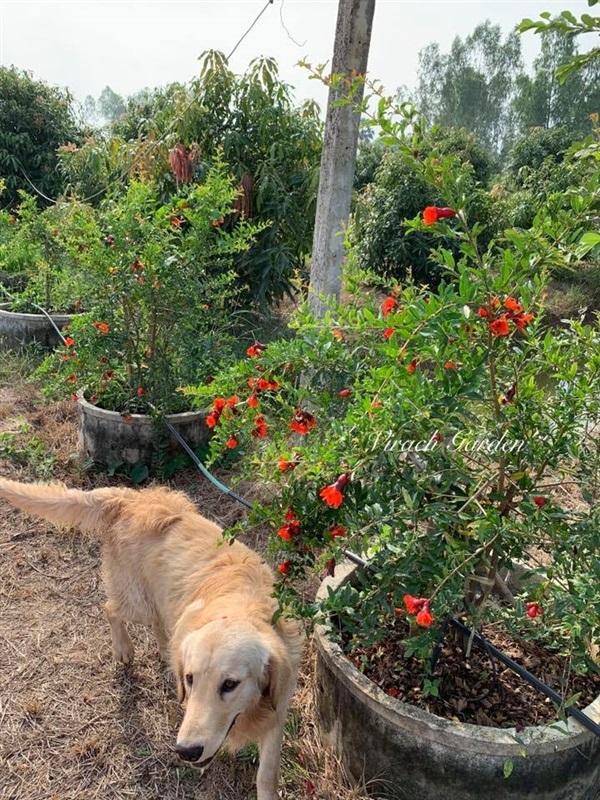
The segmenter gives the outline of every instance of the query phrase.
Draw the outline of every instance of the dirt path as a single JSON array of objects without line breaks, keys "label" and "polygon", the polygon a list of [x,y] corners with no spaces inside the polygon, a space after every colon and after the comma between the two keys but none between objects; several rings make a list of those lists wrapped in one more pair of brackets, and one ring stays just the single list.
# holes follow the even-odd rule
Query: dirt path
[{"label": "dirt path", "polygon": [[[101,606],[104,601],[99,575],[99,550],[96,542],[73,532],[61,532],[44,523],[29,518],[2,503],[0,507],[0,799],[7,800],[250,800],[255,797],[256,752],[252,748],[234,757],[222,754],[201,779],[193,769],[183,766],[173,751],[174,735],[181,717],[170,675],[159,659],[153,637],[140,627],[132,630],[137,659],[129,670],[112,662],[108,629]],[[35,387],[19,386],[0,389],[0,474],[23,481],[52,476],[86,489],[116,481],[104,475],[85,472],[75,454],[77,437],[74,404],[40,405]],[[282,797],[292,800],[310,796],[331,800],[359,797],[346,792],[334,761],[325,755],[315,733],[311,713],[310,671],[306,672],[290,715],[283,762]],[[194,472],[180,473],[173,483],[189,492],[206,515],[227,526],[245,513]],[[260,548],[265,532],[255,531],[247,543]]]}]

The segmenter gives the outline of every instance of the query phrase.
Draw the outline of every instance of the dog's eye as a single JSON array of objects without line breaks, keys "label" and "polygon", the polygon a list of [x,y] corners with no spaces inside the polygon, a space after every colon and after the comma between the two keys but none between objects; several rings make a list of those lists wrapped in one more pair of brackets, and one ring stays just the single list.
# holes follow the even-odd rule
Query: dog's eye
[{"label": "dog's eye", "polygon": [[193,674],[191,673],[187,673],[185,676],[186,684],[190,687],[192,686],[193,682]]},{"label": "dog's eye", "polygon": [[226,679],[222,684],[220,690],[221,693],[227,693],[231,692],[239,685],[240,681],[230,679]]}]

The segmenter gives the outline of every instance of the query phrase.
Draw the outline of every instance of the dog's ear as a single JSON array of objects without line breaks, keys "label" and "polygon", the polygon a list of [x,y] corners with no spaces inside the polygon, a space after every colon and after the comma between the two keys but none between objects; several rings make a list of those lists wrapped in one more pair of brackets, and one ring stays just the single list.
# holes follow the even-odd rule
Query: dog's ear
[{"label": "dog's ear", "polygon": [[260,682],[260,687],[263,701],[271,710],[275,711],[277,706],[277,694],[278,672],[277,660],[272,653],[266,662],[263,666],[263,670]]},{"label": "dog's ear", "polygon": [[286,682],[286,676],[289,676],[289,668],[285,663],[280,654],[274,652],[270,652],[263,668],[260,685],[263,701],[271,710],[275,711],[279,702],[282,698],[281,694]]}]

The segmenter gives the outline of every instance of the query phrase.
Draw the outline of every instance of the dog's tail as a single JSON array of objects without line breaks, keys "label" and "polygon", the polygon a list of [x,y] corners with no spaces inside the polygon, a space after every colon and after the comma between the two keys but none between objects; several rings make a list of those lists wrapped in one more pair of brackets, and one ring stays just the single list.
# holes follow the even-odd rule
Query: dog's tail
[{"label": "dog's tail", "polygon": [[56,524],[92,531],[102,529],[121,506],[121,497],[129,490],[117,488],[105,488],[88,491],[67,488],[63,483],[35,483],[27,484],[0,478],[0,495],[16,507],[26,512],[40,517]]}]

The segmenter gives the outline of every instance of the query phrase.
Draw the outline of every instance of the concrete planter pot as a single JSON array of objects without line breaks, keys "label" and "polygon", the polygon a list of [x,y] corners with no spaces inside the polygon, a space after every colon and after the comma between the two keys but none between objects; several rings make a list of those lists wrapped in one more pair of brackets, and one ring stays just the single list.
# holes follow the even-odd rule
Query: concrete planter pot
[{"label": "concrete planter pot", "polygon": [[[10,304],[0,304],[0,350],[22,350],[26,345],[36,342],[46,349],[52,349],[60,343],[60,337],[50,321],[45,315],[41,314],[22,313],[9,311]],[[54,323],[60,330],[71,322],[73,315],[61,314],[50,314]]]},{"label": "concrete planter pot", "polygon": [[[522,747],[515,739],[515,729],[495,729],[446,720],[390,697],[356,669],[337,645],[330,642],[325,628],[318,627],[315,634],[317,649],[317,717],[323,733],[353,779],[371,782],[369,790],[373,797],[415,800],[571,800],[597,800],[600,796],[600,740],[571,719],[566,726],[560,723],[563,733],[550,725],[527,728],[518,735],[526,743],[527,757],[522,756]],[[336,568],[336,577],[323,581],[318,597],[327,597],[328,586],[334,589],[351,579],[356,567],[348,562]],[[600,697],[583,711],[596,723],[600,723]],[[504,778],[504,764],[510,760],[513,764],[512,775]]]},{"label": "concrete planter pot", "polygon": [[[141,414],[134,414],[126,417],[117,412],[104,409],[91,404],[79,395],[78,400],[79,432],[79,450],[96,463],[108,466],[123,463],[130,465],[150,464],[155,452],[156,443],[163,434],[152,416]],[[208,443],[210,429],[205,425],[206,412],[185,412],[166,416],[169,421],[192,448]],[[179,455],[182,451],[180,446],[165,428],[164,435],[168,441],[168,446],[173,455]]]}]

